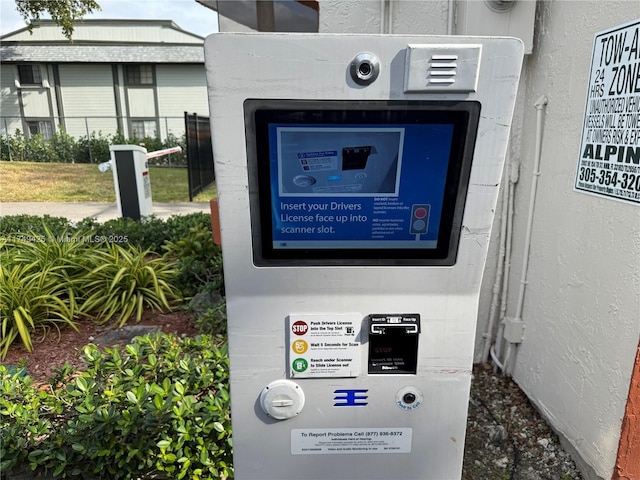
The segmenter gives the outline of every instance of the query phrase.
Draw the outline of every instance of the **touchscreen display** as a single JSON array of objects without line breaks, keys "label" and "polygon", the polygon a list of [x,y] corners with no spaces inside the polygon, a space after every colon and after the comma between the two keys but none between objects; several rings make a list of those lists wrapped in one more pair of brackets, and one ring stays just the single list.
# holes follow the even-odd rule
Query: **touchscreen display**
[{"label": "touchscreen display", "polygon": [[470,136],[470,126],[477,122],[479,106],[476,102],[458,102],[452,105],[430,104],[393,105],[386,101],[387,109],[369,102],[358,109],[312,108],[270,109],[256,100],[246,121],[253,121],[255,149],[248,149],[250,170],[255,169],[252,185],[259,205],[252,204],[253,228],[261,233],[258,238],[254,235],[254,250],[258,247],[258,261],[297,259],[314,264],[390,264],[395,259],[407,263],[452,264],[452,238],[457,242],[475,132]]}]

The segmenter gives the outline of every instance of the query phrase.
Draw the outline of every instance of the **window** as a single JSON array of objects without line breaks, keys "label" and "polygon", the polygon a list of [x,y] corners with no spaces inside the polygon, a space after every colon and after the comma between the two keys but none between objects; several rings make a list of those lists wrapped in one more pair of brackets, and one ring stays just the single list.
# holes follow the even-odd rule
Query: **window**
[{"label": "window", "polygon": [[39,65],[28,64],[26,65],[18,65],[18,69],[19,79],[21,85],[42,85],[42,78]]},{"label": "window", "polygon": [[154,85],[153,70],[153,65],[126,65],[125,68],[125,83],[128,85]]},{"label": "window", "polygon": [[40,134],[44,140],[48,140],[52,138],[53,134],[53,130],[51,121],[45,120],[36,120],[32,121],[26,121],[27,125],[30,135]]},{"label": "window", "polygon": [[143,138],[148,137],[155,138],[157,135],[157,125],[156,120],[132,120],[131,125],[132,135],[136,138]]}]

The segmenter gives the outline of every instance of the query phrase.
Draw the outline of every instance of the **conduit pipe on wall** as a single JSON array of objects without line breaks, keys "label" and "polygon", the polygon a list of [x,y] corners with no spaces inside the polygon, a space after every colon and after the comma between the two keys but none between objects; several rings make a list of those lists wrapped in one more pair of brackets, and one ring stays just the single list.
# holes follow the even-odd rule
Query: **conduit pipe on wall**
[{"label": "conduit pipe on wall", "polygon": [[485,364],[488,360],[492,344],[494,327],[500,301],[500,296],[502,289],[505,264],[507,229],[509,187],[503,184],[499,244],[499,249],[495,281],[492,290],[492,299],[490,308],[488,325],[483,336],[483,348],[481,362]]},{"label": "conduit pipe on wall", "polygon": [[380,0],[380,34],[389,34],[393,33],[393,27],[392,29],[393,21],[393,0]]},{"label": "conduit pipe on wall", "polygon": [[[506,192],[506,201],[503,206],[503,215],[506,215],[506,226],[504,239],[500,239],[500,243],[504,242],[505,249],[502,280],[500,296],[500,310],[499,315],[500,321],[495,339],[495,344],[490,347],[489,351],[494,364],[493,373],[503,369],[503,366],[499,359],[502,353],[502,334],[504,327],[504,320],[507,310],[507,294],[509,290],[509,274],[511,267],[511,241],[513,238],[513,198],[515,194],[516,183],[518,183],[520,168],[520,163],[516,160],[512,160],[509,164],[509,184],[502,193]],[[489,344],[493,341],[492,330],[489,334]]]},{"label": "conduit pipe on wall", "polygon": [[520,166],[519,161],[513,160],[509,166],[509,179],[507,199],[508,199],[508,204],[505,208],[507,212],[506,239],[505,241],[506,247],[504,263],[504,272],[502,282],[502,290],[500,298],[500,308],[499,317],[500,321],[496,338],[495,343],[489,351],[494,362],[494,374],[498,369],[503,370],[503,366],[499,359],[502,354],[503,334],[507,305],[509,280],[510,276],[513,221],[515,187],[519,180],[519,170]]},{"label": "conduit pipe on wall", "polygon": [[[537,99],[533,106],[536,108],[536,128],[535,149],[529,205],[523,251],[523,262],[521,272],[521,276],[515,317],[512,322],[517,323],[522,322],[522,315],[524,304],[524,298],[526,289],[533,220],[536,199],[537,195],[537,185],[540,174],[540,165],[542,145],[544,118],[548,98],[543,95]],[[503,372],[511,376],[512,370],[510,359],[514,343],[508,341],[503,363]]]},{"label": "conduit pipe on wall", "polygon": [[453,35],[454,33],[454,23],[455,5],[455,1],[457,0],[448,0],[448,5],[447,28],[447,35]]}]

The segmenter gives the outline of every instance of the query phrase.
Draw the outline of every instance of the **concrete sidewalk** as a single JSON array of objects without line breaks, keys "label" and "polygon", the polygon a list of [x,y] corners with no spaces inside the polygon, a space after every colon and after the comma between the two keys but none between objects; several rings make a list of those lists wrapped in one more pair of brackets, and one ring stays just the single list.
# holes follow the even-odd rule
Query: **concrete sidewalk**
[{"label": "concrete sidewalk", "polygon": [[[62,203],[46,202],[2,202],[0,206],[0,216],[7,216],[25,214],[29,215],[63,217],[68,218],[71,222],[76,222],[88,217],[93,217],[102,222],[111,219],[118,218],[117,204],[113,203],[83,202]],[[160,218],[166,218],[173,215],[201,212],[210,213],[210,206],[208,202],[168,203],[157,203],[153,202],[153,214]]]}]

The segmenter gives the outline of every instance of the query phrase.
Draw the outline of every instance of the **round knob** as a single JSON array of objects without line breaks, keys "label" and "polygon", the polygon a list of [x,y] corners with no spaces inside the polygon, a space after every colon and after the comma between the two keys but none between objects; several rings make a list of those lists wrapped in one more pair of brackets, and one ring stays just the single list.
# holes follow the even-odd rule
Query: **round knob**
[{"label": "round knob", "polygon": [[299,385],[289,380],[283,379],[272,382],[263,389],[260,395],[260,405],[265,414],[277,420],[284,420],[298,415],[304,406],[305,402],[305,396],[303,391]]}]

